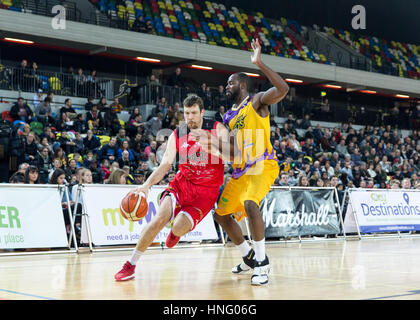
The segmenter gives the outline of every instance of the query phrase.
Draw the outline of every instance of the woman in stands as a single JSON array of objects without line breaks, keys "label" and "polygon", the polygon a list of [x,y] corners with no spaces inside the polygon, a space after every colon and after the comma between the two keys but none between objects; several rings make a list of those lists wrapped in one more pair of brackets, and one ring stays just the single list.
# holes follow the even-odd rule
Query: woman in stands
[{"label": "woman in stands", "polygon": [[66,157],[64,152],[62,148],[60,147],[56,149],[53,156],[53,159],[59,159],[60,161],[60,168],[64,168],[67,163]]},{"label": "woman in stands", "polygon": [[121,147],[122,148],[118,149],[117,158],[120,159],[122,158],[123,151],[127,151],[129,154],[129,160],[131,161],[135,161],[135,155],[132,149],[131,150],[129,144],[128,140],[124,140],[122,143]]},{"label": "woman in stands", "polygon": [[147,160],[148,168],[148,169],[152,171],[156,169],[159,165],[157,162],[155,153],[151,152],[148,157],[148,162]]},{"label": "woman in stands", "polygon": [[25,184],[39,184],[39,172],[37,167],[33,165],[32,165],[28,167],[25,172]]},{"label": "woman in stands", "polygon": [[126,184],[127,173],[123,170],[118,168],[113,171],[109,177],[109,178],[106,183],[109,184]]},{"label": "woman in stands", "polygon": [[43,147],[38,153],[35,159],[39,172],[39,181],[44,184],[48,182],[48,174],[52,167],[52,160],[50,151],[48,147]]}]

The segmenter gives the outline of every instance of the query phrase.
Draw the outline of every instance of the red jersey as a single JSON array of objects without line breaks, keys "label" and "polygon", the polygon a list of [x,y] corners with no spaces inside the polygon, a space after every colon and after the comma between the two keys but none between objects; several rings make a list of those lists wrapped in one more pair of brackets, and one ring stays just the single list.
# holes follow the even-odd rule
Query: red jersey
[{"label": "red jersey", "polygon": [[[179,162],[179,173],[192,183],[197,185],[201,185],[211,187],[219,186],[223,184],[224,174],[224,164],[222,159],[216,156],[209,154],[203,150],[200,144],[189,137],[190,131],[186,123],[175,130],[176,147],[178,152]],[[218,122],[213,120],[203,119],[203,124],[201,129],[208,131],[216,137],[217,137],[216,128]]]}]

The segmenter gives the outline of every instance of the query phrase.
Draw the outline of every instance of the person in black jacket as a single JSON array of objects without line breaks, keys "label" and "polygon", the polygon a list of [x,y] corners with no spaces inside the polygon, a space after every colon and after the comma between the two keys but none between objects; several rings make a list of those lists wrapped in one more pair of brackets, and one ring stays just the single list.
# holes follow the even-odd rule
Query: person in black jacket
[{"label": "person in black jacket", "polygon": [[29,106],[24,100],[22,97],[19,97],[17,101],[11,108],[10,112],[10,116],[15,120],[21,120],[25,122],[29,123],[32,121],[33,113],[32,109]]},{"label": "person in black jacket", "polygon": [[76,119],[73,124],[73,128],[75,131],[80,133],[83,134],[87,132],[87,125],[85,119],[85,115],[81,113],[79,114],[77,114]]},{"label": "person in black jacket", "polygon": [[93,134],[92,130],[88,130],[87,132],[87,136],[83,139],[84,148],[86,151],[91,150],[94,154],[98,153],[99,149],[100,149],[101,145],[99,138]]},{"label": "person in black jacket", "polygon": [[177,67],[179,68],[176,68],[175,73],[171,75],[171,76],[168,80],[167,84],[168,86],[181,87],[185,87],[184,81],[181,75],[181,68]]},{"label": "person in black jacket", "polygon": [[37,146],[37,142],[35,139],[35,135],[32,131],[27,136],[24,142],[23,147],[24,147],[25,161],[31,164],[35,163],[35,158],[37,155],[38,151]]},{"label": "person in black jacket", "polygon": [[109,130],[111,134],[112,135],[113,135],[117,134],[121,127],[117,114],[113,108],[107,108],[105,109],[104,114],[104,124],[105,128]]},{"label": "person in black jacket", "polygon": [[111,137],[111,138],[108,144],[105,144],[100,150],[100,161],[102,161],[104,159],[108,159],[110,162],[111,163],[117,160],[118,148],[117,141],[116,137]]}]

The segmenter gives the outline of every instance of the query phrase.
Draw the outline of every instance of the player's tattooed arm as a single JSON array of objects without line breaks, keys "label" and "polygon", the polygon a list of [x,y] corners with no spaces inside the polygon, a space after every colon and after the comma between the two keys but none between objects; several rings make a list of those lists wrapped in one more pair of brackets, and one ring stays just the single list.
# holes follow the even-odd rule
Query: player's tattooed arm
[{"label": "player's tattooed arm", "polygon": [[275,72],[261,61],[261,46],[258,40],[253,39],[251,44],[253,51],[251,58],[251,62],[257,66],[267,77],[273,86],[273,87],[266,91],[256,94],[253,99],[253,107],[257,110],[261,107],[270,105],[276,103],[280,101],[285,97],[289,90],[289,86],[282,78],[279,74]]}]

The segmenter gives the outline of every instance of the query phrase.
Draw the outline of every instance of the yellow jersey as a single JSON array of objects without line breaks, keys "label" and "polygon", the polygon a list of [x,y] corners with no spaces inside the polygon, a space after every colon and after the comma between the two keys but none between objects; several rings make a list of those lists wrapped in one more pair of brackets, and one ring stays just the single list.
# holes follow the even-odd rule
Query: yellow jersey
[{"label": "yellow jersey", "polygon": [[243,175],[257,164],[263,164],[263,160],[273,160],[277,161],[277,159],[270,140],[270,119],[269,115],[263,118],[256,112],[252,105],[252,97],[248,96],[238,105],[233,105],[231,109],[226,112],[223,117],[223,121],[231,130],[235,132],[238,149],[239,153],[235,157],[232,166],[234,170],[232,176],[236,179]]}]

